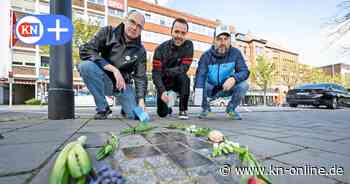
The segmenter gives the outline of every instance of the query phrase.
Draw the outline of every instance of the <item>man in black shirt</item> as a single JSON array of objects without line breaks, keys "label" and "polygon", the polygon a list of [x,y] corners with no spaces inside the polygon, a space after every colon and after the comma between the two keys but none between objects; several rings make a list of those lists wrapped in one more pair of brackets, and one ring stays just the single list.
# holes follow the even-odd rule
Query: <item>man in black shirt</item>
[{"label": "man in black shirt", "polygon": [[164,42],[156,48],[153,59],[153,64],[152,77],[158,93],[157,104],[157,112],[160,117],[164,117],[171,113],[172,109],[167,106],[171,98],[167,95],[167,91],[172,90],[178,93],[180,97],[179,110],[179,119],[188,119],[187,111],[188,107],[188,103],[190,88],[190,80],[188,76],[187,77],[187,72],[192,62],[193,58],[193,44],[191,40],[186,40],[186,36],[188,31],[188,25],[187,20],[180,18],[174,20],[171,30],[172,39]]}]

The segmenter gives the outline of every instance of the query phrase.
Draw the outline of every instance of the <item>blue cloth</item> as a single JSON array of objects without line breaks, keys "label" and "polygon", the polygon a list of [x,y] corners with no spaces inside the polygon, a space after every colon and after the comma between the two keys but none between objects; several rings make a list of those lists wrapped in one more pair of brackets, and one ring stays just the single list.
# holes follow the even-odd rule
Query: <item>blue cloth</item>
[{"label": "blue cloth", "polygon": [[134,108],[138,106],[136,104],[135,90],[131,84],[127,84],[125,89],[120,92],[113,92],[113,85],[112,81],[102,69],[95,63],[89,60],[86,60],[81,62],[79,66],[79,71],[82,78],[87,87],[93,96],[95,101],[96,107],[96,111],[100,112],[105,111],[108,106],[105,96],[110,96],[114,95],[120,103],[124,112],[129,119],[135,119],[135,115],[133,111]]}]

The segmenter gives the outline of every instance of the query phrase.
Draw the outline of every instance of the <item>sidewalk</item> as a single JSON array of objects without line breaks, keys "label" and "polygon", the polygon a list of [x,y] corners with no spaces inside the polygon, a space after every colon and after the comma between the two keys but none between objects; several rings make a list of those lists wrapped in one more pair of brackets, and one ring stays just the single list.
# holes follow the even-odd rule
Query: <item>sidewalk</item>
[{"label": "sidewalk", "polygon": [[[175,122],[194,124],[200,127],[208,127],[222,131],[231,140],[247,146],[266,166],[270,165],[288,167],[309,164],[327,167],[331,164],[337,164],[345,168],[345,174],[340,176],[273,176],[273,183],[350,183],[350,135],[348,119],[349,109],[340,109],[333,111],[320,109],[258,108],[249,107],[245,109],[240,107],[244,121],[228,121],[223,112],[202,122],[196,118],[199,109],[194,108],[194,112],[190,114],[191,118],[189,121],[181,121],[174,118],[161,119],[155,116],[154,109],[150,109],[154,125],[160,127],[147,136],[135,135],[121,138],[120,147],[115,155],[101,162],[94,160],[97,149],[102,146],[108,136],[106,132],[111,132],[119,133],[123,128],[134,126],[139,122],[122,119],[115,115],[112,119],[104,120],[93,120],[89,119],[93,114],[93,109],[79,109],[76,114],[81,114],[78,119],[53,121],[47,119],[44,112],[35,115],[21,110],[15,113],[4,115],[5,111],[1,111],[0,120],[6,116],[23,117],[27,118],[4,122],[0,122],[0,133],[4,137],[0,141],[0,183],[14,184],[23,183],[47,183],[47,177],[53,162],[61,148],[67,143],[82,135],[87,135],[87,149],[93,160],[93,165],[96,169],[103,164],[109,164],[121,171],[129,184],[180,183],[206,183],[211,184],[239,183],[239,177],[235,175],[227,176],[221,176],[217,170],[226,163],[233,165],[239,165],[235,155],[218,157],[214,159],[210,158],[211,146],[206,140],[185,135],[180,132],[166,130],[162,127]],[[119,114],[119,108],[113,108],[114,114]]]}]

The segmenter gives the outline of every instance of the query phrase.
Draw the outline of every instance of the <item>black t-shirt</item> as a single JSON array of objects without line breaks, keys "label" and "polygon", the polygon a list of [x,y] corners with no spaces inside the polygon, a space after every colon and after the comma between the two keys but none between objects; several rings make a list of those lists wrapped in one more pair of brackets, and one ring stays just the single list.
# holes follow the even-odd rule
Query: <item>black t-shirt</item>
[{"label": "black t-shirt", "polygon": [[193,58],[193,54],[194,50],[192,41],[187,40],[180,46],[176,46],[173,42],[173,40],[169,40],[164,42],[156,48],[153,58],[153,64],[152,75],[153,81],[157,89],[160,94],[166,90],[163,81],[164,78],[172,78],[181,74],[186,74],[192,62]]}]

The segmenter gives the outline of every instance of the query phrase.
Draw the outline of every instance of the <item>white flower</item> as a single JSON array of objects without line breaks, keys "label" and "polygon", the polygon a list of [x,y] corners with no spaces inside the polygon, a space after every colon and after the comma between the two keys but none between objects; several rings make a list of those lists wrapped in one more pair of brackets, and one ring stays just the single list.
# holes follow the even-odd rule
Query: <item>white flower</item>
[{"label": "white flower", "polygon": [[232,142],[232,144],[231,142],[232,146],[240,148],[238,147],[240,147],[239,143]]}]

